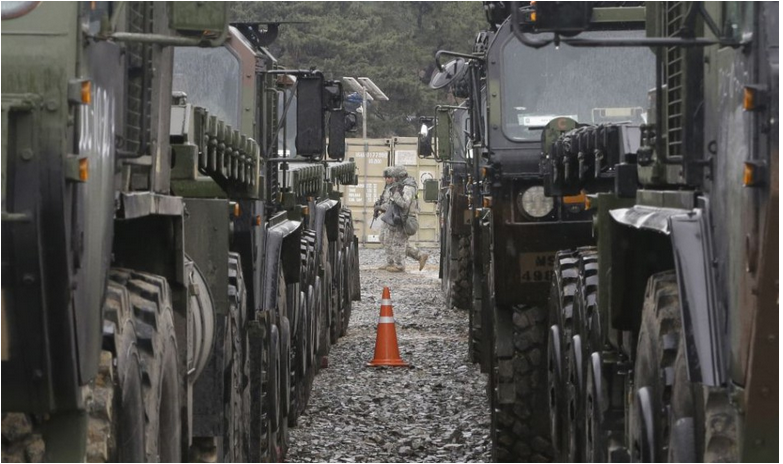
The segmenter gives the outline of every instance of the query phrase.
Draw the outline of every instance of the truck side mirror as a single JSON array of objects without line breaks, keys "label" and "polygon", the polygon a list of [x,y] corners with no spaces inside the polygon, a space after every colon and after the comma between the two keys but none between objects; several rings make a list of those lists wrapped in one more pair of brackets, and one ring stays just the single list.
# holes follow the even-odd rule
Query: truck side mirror
[{"label": "truck side mirror", "polygon": [[422,123],[418,137],[417,150],[417,154],[419,158],[425,158],[433,156],[432,136],[428,122],[430,125],[434,122],[432,118],[427,118],[423,117],[419,119]]},{"label": "truck side mirror", "polygon": [[345,109],[339,109],[331,112],[329,120],[329,133],[328,156],[331,159],[336,159],[340,160],[344,159],[346,151],[345,148],[346,118]]},{"label": "truck side mirror", "polygon": [[309,158],[315,158],[319,159],[323,156],[325,149],[325,119],[324,84],[323,76],[319,74],[314,76],[300,77],[297,83],[297,131],[295,143],[298,155]]}]

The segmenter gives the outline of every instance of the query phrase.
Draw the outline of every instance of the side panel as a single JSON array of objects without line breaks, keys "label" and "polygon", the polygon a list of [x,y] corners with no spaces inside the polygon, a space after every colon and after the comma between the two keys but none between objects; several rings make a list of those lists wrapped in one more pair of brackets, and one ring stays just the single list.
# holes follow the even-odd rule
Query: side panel
[{"label": "side panel", "polygon": [[[78,4],[67,3],[42,3],[23,17],[2,21],[3,158],[3,287],[4,307],[10,342],[8,359],[2,363],[4,411],[11,409],[40,412],[77,407],[81,401],[78,385],[79,366],[74,323],[71,255],[72,245],[70,208],[71,190],[65,190],[64,164],[67,153],[72,153],[72,131],[66,129],[68,116],[67,85],[76,72]],[[100,306],[88,308],[96,318]],[[89,368],[82,373],[89,375]]]}]

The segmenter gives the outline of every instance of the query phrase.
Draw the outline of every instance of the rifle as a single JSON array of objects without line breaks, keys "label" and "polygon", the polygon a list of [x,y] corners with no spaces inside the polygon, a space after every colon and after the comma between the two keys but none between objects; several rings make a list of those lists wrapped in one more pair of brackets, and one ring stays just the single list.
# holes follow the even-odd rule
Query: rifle
[{"label": "rifle", "polygon": [[374,211],[373,218],[371,222],[370,228],[372,228],[374,224],[374,221],[377,219],[381,212],[382,200],[382,198],[379,198],[374,204]]}]

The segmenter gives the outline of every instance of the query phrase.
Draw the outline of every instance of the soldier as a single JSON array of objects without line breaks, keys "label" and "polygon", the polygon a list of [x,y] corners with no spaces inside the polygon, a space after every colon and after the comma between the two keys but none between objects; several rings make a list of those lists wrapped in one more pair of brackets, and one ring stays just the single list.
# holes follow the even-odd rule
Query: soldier
[{"label": "soldier", "polygon": [[[415,180],[407,176],[407,170],[402,166],[388,167],[384,172],[386,187],[376,208],[376,213],[385,212],[393,204],[398,208],[402,222],[411,215],[416,218],[418,213],[417,194],[417,188]],[[391,224],[383,222],[380,239],[386,250],[387,264],[379,269],[394,272],[405,272],[404,259],[405,255],[419,262],[419,270],[423,269],[429,256],[408,243],[409,236],[405,231],[402,224]]]}]

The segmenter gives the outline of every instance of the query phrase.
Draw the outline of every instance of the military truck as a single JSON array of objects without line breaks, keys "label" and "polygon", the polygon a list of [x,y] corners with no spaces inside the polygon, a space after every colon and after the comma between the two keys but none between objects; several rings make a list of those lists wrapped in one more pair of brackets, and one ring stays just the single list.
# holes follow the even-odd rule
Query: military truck
[{"label": "military truck", "polygon": [[284,89],[263,41],[273,39],[276,30],[244,25],[228,29],[226,6],[213,3],[23,3],[3,4],[3,266],[3,460],[108,460],[131,461],[233,460],[278,461],[285,455],[288,427],[304,407],[319,357],[327,350],[321,335],[339,320],[344,324],[350,299],[357,296],[356,249],[337,187],[354,179],[352,162],[326,163],[325,126],[330,113],[331,153],[339,159],[340,134],[346,126],[338,104],[325,104],[325,96],[336,87],[318,78],[299,85],[297,146],[310,165],[294,170],[278,153],[278,135],[284,125],[277,99]]},{"label": "military truck", "polygon": [[[472,268],[470,250],[470,215],[467,205],[468,194],[466,190],[469,170],[469,165],[466,155],[468,146],[465,123],[469,123],[467,104],[456,106],[440,105],[436,107],[436,117],[421,117],[422,127],[418,152],[421,157],[434,156],[441,164],[441,175],[439,180],[429,180],[424,183],[425,201],[437,203],[437,213],[440,219],[440,230],[441,256],[439,274],[447,306],[467,310],[472,306],[471,292],[472,288]],[[430,133],[431,129],[435,133],[435,139]]]},{"label": "military truck", "polygon": [[[471,350],[488,376],[488,390],[491,402],[493,457],[498,460],[550,459],[552,455],[547,392],[530,387],[546,383],[547,360],[542,355],[546,346],[549,287],[557,249],[593,244],[591,216],[579,202],[579,194],[553,199],[545,196],[547,178],[541,170],[541,140],[562,124],[571,124],[578,118],[592,122],[602,122],[629,111],[641,122],[639,107],[644,107],[653,78],[643,79],[653,69],[654,57],[650,52],[636,50],[598,51],[580,56],[556,49],[530,50],[515,39],[507,3],[488,3],[486,9],[490,30],[479,35],[474,52],[470,55],[441,51],[438,56],[450,55],[466,60],[473,69],[470,102],[476,123],[470,134],[473,151],[477,154],[471,181],[473,272],[473,313],[471,319]],[[610,63],[635,62],[635,70],[619,72]],[[448,63],[433,80],[433,85],[445,75],[455,74]]]},{"label": "military truck", "polygon": [[[486,159],[474,156],[482,140],[481,94],[485,83],[482,57],[492,32],[483,31],[477,35],[472,55],[440,50],[437,55],[438,72],[431,77],[430,87],[437,90],[447,88],[453,98],[463,100],[459,105],[440,105],[436,107],[436,117],[422,117],[422,126],[419,134],[418,153],[420,157],[433,156],[442,163],[442,176],[436,188],[425,185],[425,201],[437,201],[441,225],[440,247],[441,255],[439,274],[448,307],[469,310],[469,337],[468,355],[472,362],[480,363],[483,369],[488,365],[483,359],[483,339],[481,306],[473,304],[474,272],[482,272],[479,262],[473,259],[477,252],[474,248],[478,234],[477,223],[474,219],[482,203],[479,181],[481,169],[486,166]],[[457,56],[445,66],[440,64],[440,56]]]},{"label": "military truck", "polygon": [[[434,117],[423,117],[419,140],[419,157],[432,156],[442,164],[442,173],[438,189],[438,212],[441,218],[441,250],[440,273],[444,294],[448,306],[469,311],[472,307],[472,283],[471,230],[470,189],[473,170],[472,141],[476,138],[470,134],[472,130],[471,115],[473,109],[470,98],[471,94],[470,62],[461,57],[444,66],[444,70],[432,76],[430,87],[437,90],[448,87],[452,97],[463,102],[458,105],[437,105]],[[487,31],[478,36],[472,53],[480,57],[487,42]]]},{"label": "military truck", "polygon": [[[549,330],[546,347],[540,330],[523,342],[546,356],[547,372],[529,383],[515,382],[516,390],[549,399],[551,439],[558,461],[773,461],[778,459],[777,291],[778,217],[778,5],[774,3],[667,2],[640,4],[530,2],[511,5],[512,34],[530,50],[569,51],[577,61],[604,50],[631,75],[639,71],[639,62],[623,56],[625,50],[653,51],[656,65],[643,82],[653,81],[646,106],[598,110],[598,116],[615,120],[591,120],[575,109],[573,118],[554,118],[546,124],[540,147],[544,195],[555,205],[575,196],[591,219],[595,246],[577,247],[575,242],[555,256],[548,313],[538,316]],[[501,113],[507,109],[508,92],[501,94]],[[531,53],[529,61],[542,62],[544,56]],[[612,78],[609,85],[619,88],[622,79]],[[519,439],[510,446],[525,446],[531,443]],[[516,353],[513,361],[531,360]]]}]

